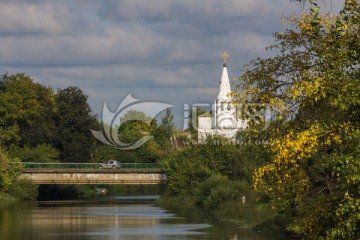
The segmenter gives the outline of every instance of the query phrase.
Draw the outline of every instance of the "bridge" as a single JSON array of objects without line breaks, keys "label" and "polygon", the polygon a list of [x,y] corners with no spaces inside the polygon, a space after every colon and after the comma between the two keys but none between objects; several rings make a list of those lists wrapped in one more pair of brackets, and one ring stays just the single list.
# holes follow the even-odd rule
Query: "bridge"
[{"label": "bridge", "polygon": [[99,169],[99,164],[93,163],[22,163],[23,167],[21,177],[31,179],[37,184],[163,184],[167,180],[166,175],[160,164],[142,163],[122,163],[121,168],[111,169]]}]

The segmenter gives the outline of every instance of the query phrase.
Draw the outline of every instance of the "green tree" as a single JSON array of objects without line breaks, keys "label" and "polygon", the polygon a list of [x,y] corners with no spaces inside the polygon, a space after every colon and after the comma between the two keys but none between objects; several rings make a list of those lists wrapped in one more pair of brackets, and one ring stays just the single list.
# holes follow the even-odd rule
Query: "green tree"
[{"label": "green tree", "polygon": [[33,83],[32,87],[36,93],[36,99],[40,107],[38,111],[38,115],[32,118],[30,123],[24,123],[20,125],[21,133],[20,135],[21,137],[20,145],[23,146],[35,147],[39,145],[52,143],[54,140],[57,133],[56,125],[55,121],[56,107],[54,90],[50,87],[46,87],[42,85],[37,83]]},{"label": "green tree", "polygon": [[142,145],[137,148],[130,150],[122,150],[117,153],[117,159],[118,159],[124,162],[155,162],[159,158],[158,151],[159,146],[152,137],[157,126],[156,120],[146,116],[144,112],[134,110],[130,110],[120,119],[119,138],[122,142],[131,144],[136,142],[146,137],[146,141]]},{"label": "green tree", "polygon": [[[10,157],[3,147],[0,147],[0,193],[3,198],[9,195],[17,200],[35,200],[38,194],[38,185],[34,184],[31,179],[21,178],[19,177],[22,171],[22,164],[19,158],[14,158]],[[5,199],[0,199],[0,202],[4,200]]]},{"label": "green tree", "polygon": [[23,147],[19,147],[15,145],[10,145],[9,150],[9,154],[12,158],[16,158],[21,159],[22,162],[34,162],[47,163],[51,163],[58,162],[59,160],[59,153],[52,145],[48,144],[40,144],[35,147],[29,148],[31,147],[25,146]]},{"label": "green tree", "polygon": [[151,118],[151,117],[146,116],[144,112],[135,110],[129,110],[120,120],[120,126],[119,130],[120,138],[123,142],[127,143],[131,143],[135,142],[141,138],[145,135],[152,135],[157,126],[156,120]]},{"label": "green tree", "polygon": [[[204,108],[198,107],[195,110],[195,112],[193,108],[190,112],[189,115],[188,130],[190,131],[191,137],[192,139],[197,140],[198,140],[198,133],[197,129],[198,121],[198,117],[203,114],[207,112],[206,111]],[[194,117],[194,113],[196,114]]]},{"label": "green tree", "polygon": [[345,0],[343,8],[338,15],[327,14],[320,15],[320,7],[313,2],[309,14],[304,14],[299,17],[291,17],[287,19],[292,28],[283,33],[275,33],[276,43],[269,49],[278,49],[280,53],[274,57],[253,60],[240,79],[239,88],[243,88],[244,92],[238,95],[237,101],[244,103],[251,102],[259,102],[271,105],[276,121],[268,130],[271,137],[269,148],[271,161],[258,168],[254,176],[254,187],[272,197],[279,214],[286,219],[289,229],[305,239],[358,239],[360,231],[360,193],[358,187],[360,183],[359,153],[360,85],[360,37],[359,33],[360,9],[357,0]]},{"label": "green tree", "polygon": [[104,144],[100,144],[99,142],[99,145],[94,148],[91,154],[91,162],[96,162],[94,163],[103,162],[113,159],[117,159],[117,154],[119,150],[112,146]]},{"label": "green tree", "polygon": [[201,183],[214,174],[220,174],[225,176],[229,176],[232,170],[231,163],[233,159],[239,157],[239,151],[238,146],[232,145],[222,144],[222,140],[226,142],[228,140],[217,136],[213,137],[209,137],[204,144],[196,145],[191,144],[179,151],[175,151],[171,153],[162,160],[165,167],[168,178],[168,182],[167,187],[170,193],[177,195],[194,195],[196,189]]},{"label": "green tree", "polygon": [[35,146],[42,143],[46,143],[52,141],[56,132],[56,128],[53,119],[54,112],[56,112],[54,94],[52,88],[36,83],[28,76],[22,73],[11,75],[4,75],[0,82],[0,133],[0,138],[5,145],[14,144],[21,146],[27,145],[31,146]]},{"label": "green tree", "polygon": [[55,119],[57,127],[57,134],[55,140],[54,139],[55,147],[60,151],[60,160],[63,162],[89,162],[91,159],[91,153],[95,145],[96,141],[91,133],[90,129],[95,129],[99,128],[99,124],[94,116],[92,116],[90,107],[87,102],[87,97],[80,88],[72,86],[65,89],[60,89],[55,95],[57,110]]},{"label": "green tree", "polygon": [[5,150],[1,147],[0,148],[0,191],[2,192],[6,192],[12,184],[16,181],[17,177],[21,174],[22,166],[20,160],[15,158],[16,159],[10,159],[10,158]]},{"label": "green tree", "polygon": [[162,117],[160,125],[155,129],[154,134],[155,141],[159,144],[162,149],[170,149],[171,147],[170,139],[172,136],[174,132],[174,123],[173,121],[174,117],[170,109],[167,109],[165,114],[164,117]]},{"label": "green tree", "polygon": [[0,139],[5,146],[7,146],[12,143],[19,145],[29,144],[34,146],[52,139],[54,132],[54,125],[51,118],[52,114],[55,110],[54,105],[54,96],[51,88],[47,88],[38,83],[34,83],[32,79],[27,75],[18,73],[14,75],[4,75],[0,81]]}]

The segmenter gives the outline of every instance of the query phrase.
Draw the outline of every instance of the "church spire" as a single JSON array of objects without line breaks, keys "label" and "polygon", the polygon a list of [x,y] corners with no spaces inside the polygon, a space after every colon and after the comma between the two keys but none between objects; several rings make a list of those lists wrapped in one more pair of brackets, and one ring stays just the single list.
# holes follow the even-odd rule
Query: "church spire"
[{"label": "church spire", "polygon": [[224,61],[223,65],[223,69],[220,84],[220,88],[217,100],[223,102],[231,102],[231,101],[230,92],[231,94],[230,81],[228,76],[227,65],[227,60],[229,57],[230,56],[228,52],[224,51],[222,55]]},{"label": "church spire", "polygon": [[234,121],[235,117],[235,110],[232,104],[230,81],[228,76],[227,65],[227,61],[229,57],[229,53],[225,51],[222,55],[224,61],[223,65],[223,69],[220,83],[220,87],[218,96],[215,101],[214,108],[214,117],[213,122],[214,120],[213,126],[218,129],[232,127],[234,128],[236,124]]}]

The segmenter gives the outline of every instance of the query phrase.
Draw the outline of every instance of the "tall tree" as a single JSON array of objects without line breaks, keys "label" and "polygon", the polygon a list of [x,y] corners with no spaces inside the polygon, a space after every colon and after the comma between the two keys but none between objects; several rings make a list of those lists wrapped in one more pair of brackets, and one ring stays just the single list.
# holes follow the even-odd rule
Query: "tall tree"
[{"label": "tall tree", "polygon": [[53,114],[55,111],[55,104],[53,90],[35,82],[27,75],[18,73],[13,75],[4,75],[0,82],[0,139],[6,147],[10,144],[35,146],[40,143],[45,143],[52,139],[54,135],[54,123],[52,119]]},{"label": "tall tree", "polygon": [[129,110],[120,120],[120,126],[119,130],[120,138],[126,143],[131,143],[135,142],[145,135],[152,135],[157,126],[157,124],[156,120],[151,118],[148,116],[146,116],[144,112],[135,110]]},{"label": "tall tree", "polygon": [[161,122],[154,132],[154,137],[156,141],[160,146],[163,149],[169,149],[171,148],[170,139],[174,132],[174,123],[173,121],[174,117],[170,109],[167,109],[165,115],[161,118]]},{"label": "tall tree", "polygon": [[203,114],[207,112],[206,109],[205,109],[201,107],[196,107],[196,109],[191,109],[190,113],[189,111],[189,116],[188,129],[190,132],[192,139],[197,140],[198,138],[198,117]]},{"label": "tall tree", "polygon": [[257,170],[254,176],[254,187],[270,195],[273,199],[278,213],[285,217],[289,229],[305,239],[360,239],[360,194],[359,190],[360,180],[360,131],[359,127],[360,111],[360,17],[360,8],[357,0],[345,0],[343,8],[338,15],[326,14],[321,16],[319,6],[313,2],[309,14],[288,18],[289,23],[292,28],[284,33],[275,33],[276,43],[269,49],[276,48],[281,52],[276,56],[265,59],[259,58],[251,62],[249,70],[242,74],[240,87],[245,89],[244,93],[238,95],[238,101],[269,103],[272,107],[276,120],[269,130],[271,137],[269,148],[271,155],[271,162],[264,165]]},{"label": "tall tree", "polygon": [[89,130],[98,128],[96,117],[92,116],[90,107],[87,102],[87,97],[80,88],[72,86],[65,89],[59,90],[55,96],[57,107],[56,119],[57,129],[57,135],[55,141],[55,146],[60,152],[60,160],[63,162],[89,162],[91,158],[90,154],[95,144],[95,139]]},{"label": "tall tree", "polygon": [[57,110],[55,100],[55,95],[53,89],[50,87],[46,87],[37,83],[32,86],[36,93],[36,99],[40,107],[38,111],[38,115],[33,117],[30,123],[24,123],[20,125],[21,131],[21,146],[26,146],[35,147],[39,145],[52,143],[54,141],[56,134],[56,126],[54,118]]}]

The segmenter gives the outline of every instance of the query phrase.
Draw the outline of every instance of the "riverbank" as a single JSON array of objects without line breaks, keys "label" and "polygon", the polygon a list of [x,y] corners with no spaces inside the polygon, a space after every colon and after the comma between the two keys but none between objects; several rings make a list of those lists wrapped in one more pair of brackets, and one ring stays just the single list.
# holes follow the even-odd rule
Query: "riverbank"
[{"label": "riverbank", "polygon": [[195,199],[192,197],[176,197],[167,195],[163,195],[156,201],[160,206],[171,209],[175,209],[184,208],[187,210],[193,210],[197,209],[201,210],[206,211],[208,215],[220,220],[229,221],[239,222],[246,225],[250,227],[254,227],[260,224],[265,221],[269,221],[275,217],[275,213],[271,208],[270,204],[256,203],[243,203],[240,201],[229,201],[219,204],[216,209],[211,210],[201,207],[195,205]]},{"label": "riverbank", "polygon": [[273,236],[287,236],[287,233],[281,220],[277,217],[275,212],[269,203],[256,202],[250,203],[244,203],[241,201],[229,201],[219,204],[216,209],[212,210],[206,209],[202,207],[196,206],[194,197],[188,196],[171,196],[164,193],[157,201],[158,205],[167,209],[173,209],[177,211],[192,212],[200,212],[208,218],[218,221],[231,222],[250,228],[254,231],[265,235],[269,234]]}]

